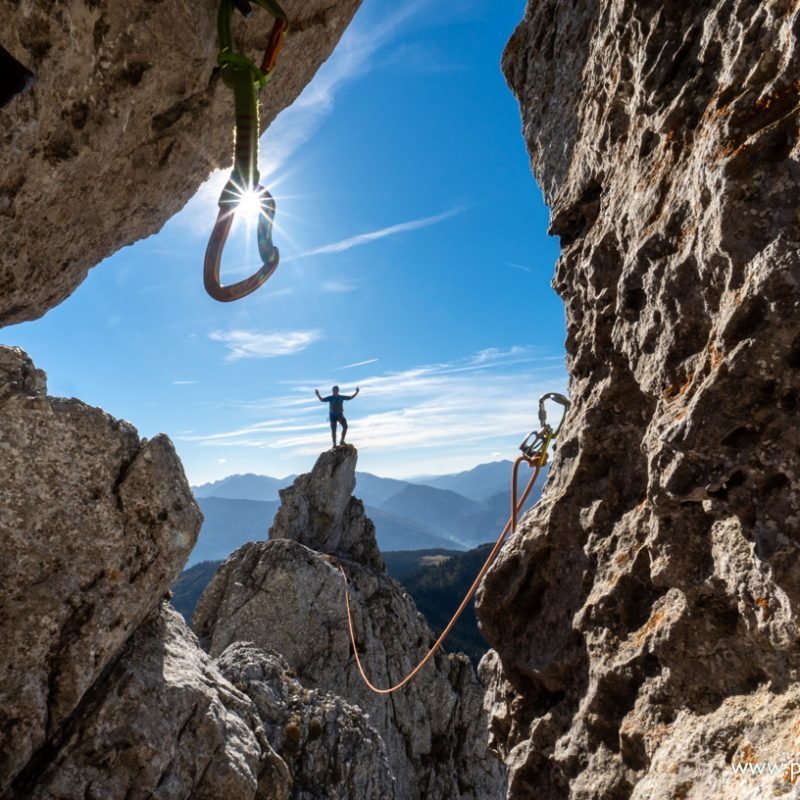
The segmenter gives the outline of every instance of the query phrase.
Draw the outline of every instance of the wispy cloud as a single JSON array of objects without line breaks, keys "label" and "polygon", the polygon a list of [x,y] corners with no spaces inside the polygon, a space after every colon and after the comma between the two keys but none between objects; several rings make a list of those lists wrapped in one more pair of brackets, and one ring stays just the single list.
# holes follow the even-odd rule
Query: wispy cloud
[{"label": "wispy cloud", "polygon": [[331,293],[347,293],[355,291],[358,288],[356,284],[351,282],[340,280],[332,280],[323,282],[322,287],[323,291]]},{"label": "wispy cloud", "polygon": [[[361,393],[354,403],[351,427],[360,450],[385,453],[415,450],[434,455],[438,452],[479,452],[492,458],[514,446],[532,429],[538,426],[536,415],[536,396],[547,391],[563,391],[566,383],[563,358],[546,355],[531,347],[514,347],[506,349],[487,348],[466,358],[371,376],[359,381]],[[309,415],[320,412],[312,392],[316,385],[327,385],[330,377],[294,383],[288,395],[272,399],[261,408],[281,411],[282,419],[242,426],[236,430],[183,437],[200,445],[270,449],[295,456],[314,455],[326,440],[327,424]]]},{"label": "wispy cloud", "polygon": [[529,273],[532,271],[531,267],[524,265],[516,263],[510,262],[506,262],[506,265],[515,269]]},{"label": "wispy cloud", "polygon": [[379,360],[378,358],[374,358],[368,360],[357,362],[340,367],[336,368],[336,371],[354,368],[367,365],[378,362]]},{"label": "wispy cloud", "polygon": [[374,67],[376,54],[396,37],[409,20],[430,4],[430,0],[414,0],[403,3],[387,17],[375,23],[364,23],[360,15],[347,29],[332,55],[290,108],[280,114],[265,134],[260,169],[266,176],[279,171],[299,148],[310,139],[323,120],[334,108],[336,95],[342,87],[366,74]]},{"label": "wispy cloud", "polygon": [[388,237],[397,235],[402,233],[427,227],[443,221],[459,213],[460,209],[453,209],[442,213],[385,227],[377,230],[363,233],[329,244],[314,248],[304,252],[294,258],[300,258],[317,255],[338,253]]},{"label": "wispy cloud", "polygon": [[191,385],[199,383],[199,381],[195,380],[173,380],[172,383],[174,385]]},{"label": "wispy cloud", "polygon": [[210,339],[223,343],[230,351],[226,359],[232,361],[244,358],[267,358],[293,354],[303,350],[320,338],[320,332],[315,330],[288,331],[265,333],[243,330],[233,330],[229,331],[214,331],[209,334]]}]

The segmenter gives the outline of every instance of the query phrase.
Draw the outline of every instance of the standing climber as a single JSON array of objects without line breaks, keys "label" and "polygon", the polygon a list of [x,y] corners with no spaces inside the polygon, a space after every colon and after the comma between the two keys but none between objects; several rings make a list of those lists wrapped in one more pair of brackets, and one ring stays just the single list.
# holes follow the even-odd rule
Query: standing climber
[{"label": "standing climber", "polygon": [[358,386],[352,395],[348,396],[340,395],[338,386],[333,386],[331,395],[324,397],[320,395],[319,391],[315,389],[315,393],[320,402],[329,402],[329,417],[330,421],[333,446],[336,447],[336,440],[337,422],[342,425],[341,444],[345,444],[345,439],[348,427],[347,421],[343,412],[343,405],[344,401],[354,399],[358,394],[360,390]]}]

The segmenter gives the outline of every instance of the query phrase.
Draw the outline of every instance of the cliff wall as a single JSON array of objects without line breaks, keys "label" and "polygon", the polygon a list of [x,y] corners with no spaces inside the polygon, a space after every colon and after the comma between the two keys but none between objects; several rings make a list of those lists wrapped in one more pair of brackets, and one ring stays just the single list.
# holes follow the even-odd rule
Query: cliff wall
[{"label": "cliff wall", "polygon": [[532,0],[504,55],[502,67],[519,102],[533,171],[551,209],[551,229],[563,245],[553,284],[565,302],[571,407],[542,500],[487,577],[479,599],[479,619],[495,651],[482,663],[489,683],[492,740],[510,766],[510,798],[747,798],[792,790],[782,773],[752,784],[732,776],[735,763],[777,761],[800,751],[796,715],[800,686],[797,616],[800,602],[800,438],[797,425],[800,396],[800,150],[798,139],[800,84],[800,6],[788,0],[683,3],[616,0]]}]

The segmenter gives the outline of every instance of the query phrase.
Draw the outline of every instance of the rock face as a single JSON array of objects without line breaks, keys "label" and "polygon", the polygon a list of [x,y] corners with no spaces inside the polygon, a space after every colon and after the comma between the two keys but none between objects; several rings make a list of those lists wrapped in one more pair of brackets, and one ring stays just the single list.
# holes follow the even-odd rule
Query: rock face
[{"label": "rock face", "polygon": [[[372,694],[361,681],[351,651],[345,616],[343,580],[336,565],[340,560],[348,573],[359,652],[372,681],[381,687],[390,685],[408,673],[435,638],[402,588],[375,565],[374,529],[365,523],[359,502],[351,499],[357,453],[353,447],[343,446],[323,454],[311,474],[299,477],[292,488],[282,491],[283,505],[267,542],[244,545],[224,563],[198,604],[192,626],[215,657],[240,640],[280,652],[302,685],[330,692],[368,713],[369,721],[384,742],[398,800],[502,797],[505,782],[499,762],[486,752],[486,719],[481,708],[483,693],[466,656],[440,653],[407,687],[388,697]],[[331,550],[336,559],[309,548],[313,545]],[[357,541],[356,535],[373,537],[371,542]]]},{"label": "rock face", "polygon": [[552,210],[552,229],[563,245],[553,285],[566,301],[571,408],[544,496],[488,575],[478,601],[482,628],[496,650],[481,665],[490,688],[491,735],[510,767],[509,797],[612,799],[759,797],[793,791],[782,770],[766,778],[738,779],[731,772],[737,763],[778,763],[799,749],[795,710],[800,699],[800,649],[796,616],[800,605],[800,454],[797,413],[800,402],[800,148],[798,141],[800,84],[799,9],[797,2],[732,0],[701,4],[535,0],[508,45],[502,66],[519,101],[534,173]]},{"label": "rock face", "polygon": [[252,699],[269,740],[288,767],[291,777],[291,799],[296,800],[350,800],[356,798],[367,800],[391,800],[395,797],[394,783],[382,741],[361,710],[326,692],[305,689],[290,674],[288,665],[280,655],[263,651],[254,644],[238,642],[227,648],[218,661],[219,669],[228,680]]},{"label": "rock face", "polygon": [[[0,46],[23,68],[35,74],[32,84],[19,80],[19,94],[4,91],[14,83],[13,69],[5,61],[0,103],[0,283],[0,326],[35,318],[67,297],[86,276],[87,270],[123,246],[155,232],[184,205],[213,169],[231,164],[233,101],[216,68],[216,0],[187,3],[68,0],[64,2],[0,0]],[[264,127],[297,96],[332,50],[361,0],[281,0],[292,23],[277,68],[262,98],[261,122]],[[258,6],[248,21],[236,14],[234,36],[237,45],[260,63],[273,18]]]},{"label": "rock face", "polygon": [[254,800],[288,800],[290,779],[285,765],[269,747],[254,706],[216,671],[177,612],[166,606],[155,611],[128,642],[112,670],[94,685],[81,708],[62,735],[57,752],[36,763],[18,781],[9,796],[19,800],[49,800],[53,798],[178,798]]},{"label": "rock face", "polygon": [[300,542],[310,549],[326,553],[343,555],[385,573],[385,566],[377,545],[374,523],[365,515],[362,501],[352,496],[356,483],[355,470],[357,451],[353,446],[341,445],[338,448],[322,453],[311,472],[298,477],[292,486],[280,490],[281,503],[269,532],[269,539],[289,539]]},{"label": "rock face", "polygon": [[[169,439],[163,436],[141,442],[134,428],[78,401],[47,397],[45,376],[21,350],[0,347],[0,539],[2,543],[0,625],[0,797],[4,800],[102,800],[128,798],[220,800],[394,800],[394,782],[383,743],[362,711],[323,691],[303,689],[280,657],[239,641],[226,650],[218,665],[199,648],[197,639],[162,598],[186,561],[202,520]],[[353,514],[357,529],[364,529],[363,515]]]},{"label": "rock face", "polygon": [[0,795],[44,746],[57,738],[88,692],[177,576],[197,538],[201,518],[172,445],[164,435],[142,442],[133,427],[79,401],[47,397],[44,376],[20,349],[0,347],[0,498],[0,537],[4,557],[0,561],[0,631]]}]

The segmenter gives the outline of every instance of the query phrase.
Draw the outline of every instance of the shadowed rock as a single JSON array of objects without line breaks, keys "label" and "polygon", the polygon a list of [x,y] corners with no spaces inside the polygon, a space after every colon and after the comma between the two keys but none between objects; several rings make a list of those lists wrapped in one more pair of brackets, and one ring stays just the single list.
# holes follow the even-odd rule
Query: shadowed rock
[{"label": "shadowed rock", "polygon": [[111,671],[93,685],[80,710],[65,729],[58,750],[44,762],[35,764],[20,778],[9,796],[15,800],[51,800],[55,798],[86,798],[102,800],[121,798],[192,798],[198,800],[288,800],[291,781],[284,762],[271,750],[254,705],[225,679],[196,644],[196,640],[175,611],[166,606],[153,613],[130,640]]},{"label": "shadowed rock", "polygon": [[133,427],[79,401],[46,396],[45,377],[20,349],[0,347],[0,495],[0,539],[3,553],[0,562],[0,585],[4,591],[0,611],[0,793],[45,744],[57,737],[86,694],[141,622],[153,609],[178,574],[196,540],[201,519],[173,447],[165,435],[141,441]]}]

